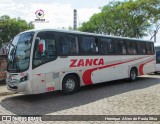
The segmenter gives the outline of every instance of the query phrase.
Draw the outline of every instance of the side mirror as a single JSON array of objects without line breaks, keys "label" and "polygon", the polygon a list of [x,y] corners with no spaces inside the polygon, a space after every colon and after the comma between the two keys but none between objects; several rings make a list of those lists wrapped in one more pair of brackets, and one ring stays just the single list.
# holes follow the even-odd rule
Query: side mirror
[{"label": "side mirror", "polygon": [[41,54],[42,53],[45,51],[45,40],[41,39],[39,42],[38,46],[38,50]]}]

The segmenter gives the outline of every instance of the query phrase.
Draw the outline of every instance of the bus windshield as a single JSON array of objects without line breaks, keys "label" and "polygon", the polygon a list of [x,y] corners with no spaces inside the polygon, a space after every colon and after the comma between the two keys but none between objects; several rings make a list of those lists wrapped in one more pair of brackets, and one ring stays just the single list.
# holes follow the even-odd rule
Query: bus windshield
[{"label": "bus windshield", "polygon": [[8,57],[8,66],[7,70],[12,72],[19,72],[26,71],[29,67],[29,63],[30,57],[31,47],[34,34],[34,32],[27,32],[29,33],[24,33],[16,36],[13,41],[12,44],[11,46],[10,44],[10,49]]}]

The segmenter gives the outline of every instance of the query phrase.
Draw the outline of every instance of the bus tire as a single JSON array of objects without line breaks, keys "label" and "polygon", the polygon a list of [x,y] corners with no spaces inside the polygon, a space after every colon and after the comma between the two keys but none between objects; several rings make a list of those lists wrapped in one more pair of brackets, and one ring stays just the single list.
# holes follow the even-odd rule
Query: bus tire
[{"label": "bus tire", "polygon": [[136,68],[132,68],[130,71],[130,75],[129,80],[132,82],[136,80],[137,78],[137,72]]},{"label": "bus tire", "polygon": [[160,74],[158,72],[154,72],[154,74]]},{"label": "bus tire", "polygon": [[67,95],[74,94],[76,91],[77,93],[78,87],[79,85],[78,80],[74,75],[70,74],[70,75],[65,76],[62,82],[62,89],[63,93]]}]

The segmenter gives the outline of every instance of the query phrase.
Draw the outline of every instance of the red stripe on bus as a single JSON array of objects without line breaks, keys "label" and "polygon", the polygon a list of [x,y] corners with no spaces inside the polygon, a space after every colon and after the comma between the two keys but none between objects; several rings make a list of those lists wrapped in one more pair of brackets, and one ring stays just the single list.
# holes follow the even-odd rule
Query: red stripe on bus
[{"label": "red stripe on bus", "polygon": [[[92,72],[95,72],[93,71],[98,70],[110,67],[115,66],[126,63],[134,61],[141,59],[143,58],[136,58],[138,59],[134,59],[122,62],[112,64],[108,65],[95,68],[87,70],[84,72],[82,78],[85,85],[89,85],[93,84],[92,79],[91,81],[91,76]],[[144,58],[145,58],[145,57],[144,56]]]},{"label": "red stripe on bus", "polygon": [[154,58],[153,60],[151,60],[140,65],[139,68],[139,73],[140,75],[144,75],[143,69],[145,64],[146,64],[155,60]]}]

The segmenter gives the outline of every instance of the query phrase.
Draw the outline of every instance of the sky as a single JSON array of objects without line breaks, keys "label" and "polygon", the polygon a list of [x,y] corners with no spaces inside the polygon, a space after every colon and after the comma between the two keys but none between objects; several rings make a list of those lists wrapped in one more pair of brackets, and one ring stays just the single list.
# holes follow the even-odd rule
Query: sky
[{"label": "sky", "polygon": [[[40,9],[44,11],[44,15],[43,19],[45,19],[45,22],[43,23],[34,22],[35,28],[36,29],[53,28],[55,29],[65,27],[63,28],[73,27],[73,10],[76,9],[77,9],[77,26],[81,26],[82,23],[89,20],[90,17],[95,13],[96,13],[100,12],[100,8],[109,3],[109,1],[113,1],[113,0],[0,0],[0,16],[4,15],[8,15],[12,18],[16,18],[20,17],[22,19],[26,20],[27,22],[34,21],[37,19],[35,12]],[[160,43],[160,30],[157,36],[157,41],[159,41]],[[149,34],[149,36],[144,38],[144,39],[149,40],[151,36]],[[114,1],[118,1],[119,0],[115,0]],[[122,1],[124,0],[120,0]]]}]

